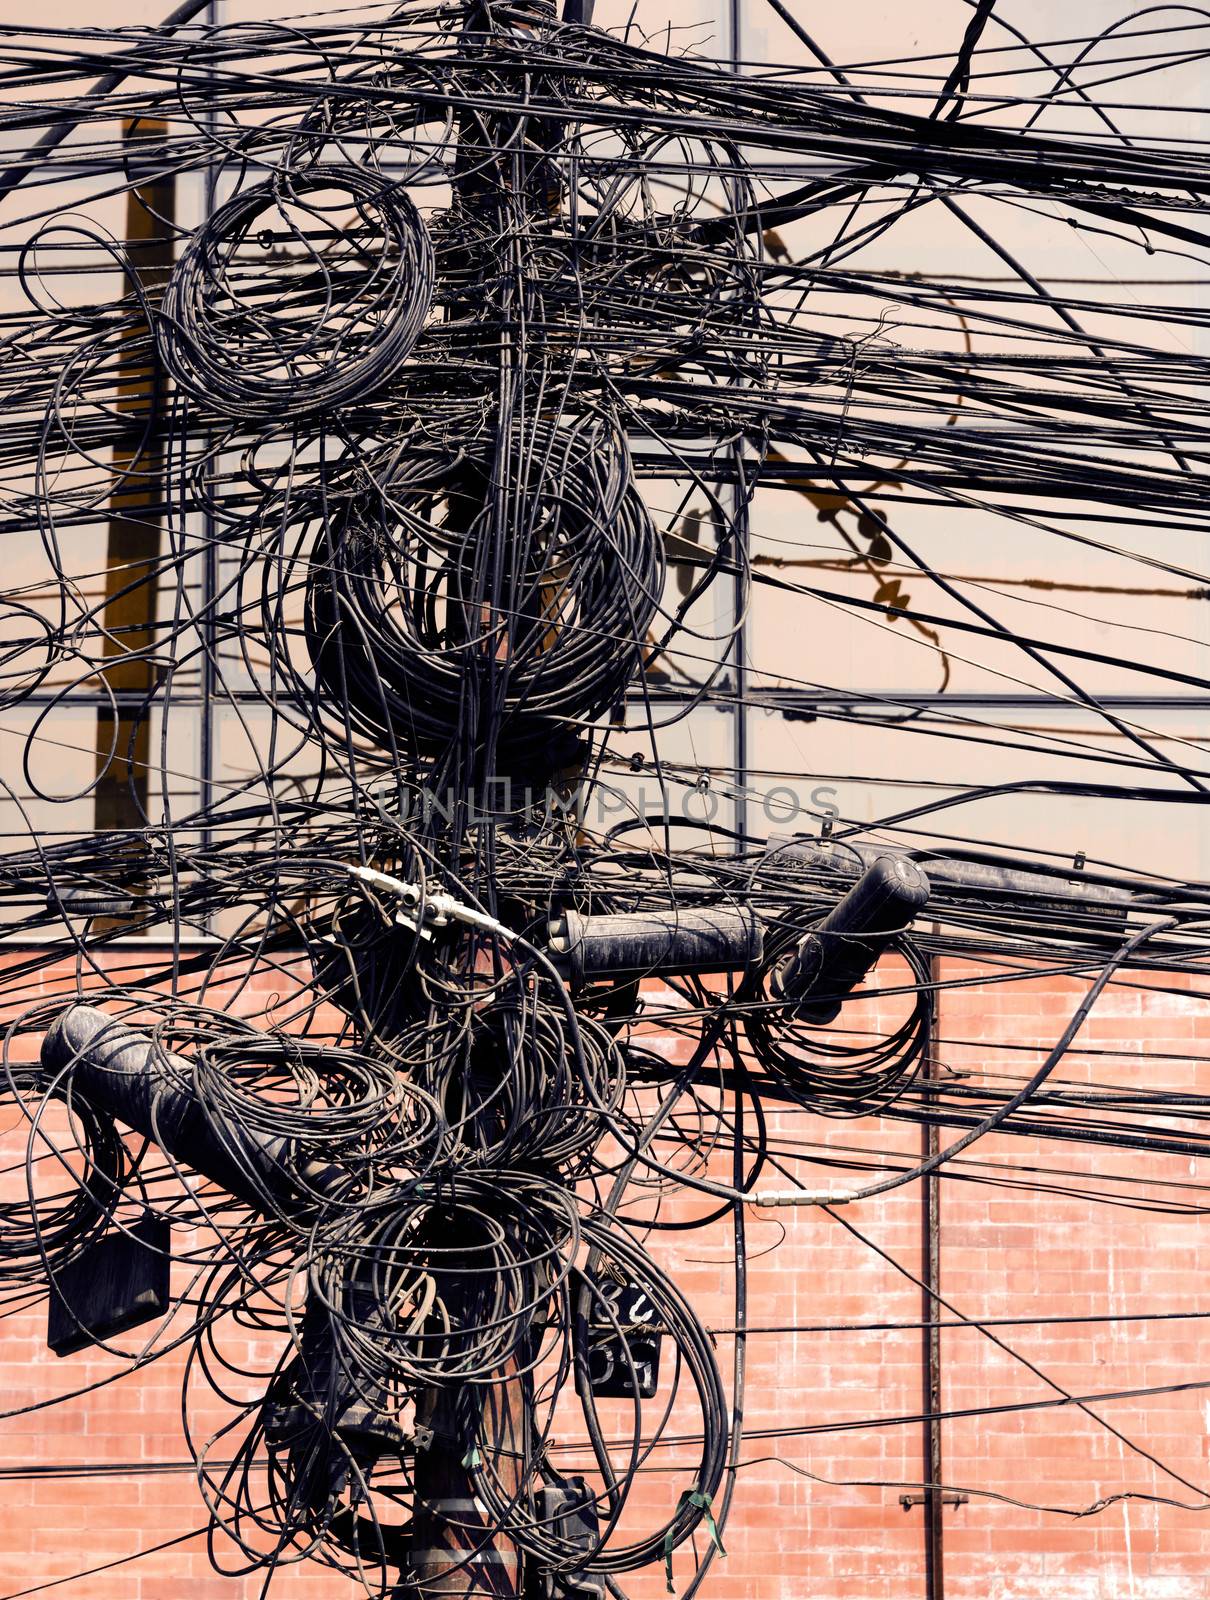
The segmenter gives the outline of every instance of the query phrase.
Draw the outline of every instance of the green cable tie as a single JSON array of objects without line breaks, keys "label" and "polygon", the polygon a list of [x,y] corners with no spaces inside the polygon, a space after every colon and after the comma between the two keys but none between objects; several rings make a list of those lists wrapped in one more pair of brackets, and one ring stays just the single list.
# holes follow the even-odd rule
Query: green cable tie
[{"label": "green cable tie", "polygon": [[481,1465],[481,1458],[477,1446],[472,1445],[462,1459],[461,1466],[468,1471],[473,1470]]},{"label": "green cable tie", "polygon": [[704,1519],[714,1547],[720,1556],[726,1557],[726,1552],[722,1542],[716,1522],[711,1509],[711,1497],[704,1494],[696,1494],[691,1497],[691,1503],[700,1507],[704,1513]]},{"label": "green cable tie", "polygon": [[664,1551],[667,1593],[675,1594],[672,1564],[673,1543],[675,1523],[681,1512],[687,1505],[701,1509],[713,1545],[721,1557],[726,1555],[711,1508],[711,1497],[704,1492],[684,1490],[680,1495],[674,1515],[665,1534]]}]

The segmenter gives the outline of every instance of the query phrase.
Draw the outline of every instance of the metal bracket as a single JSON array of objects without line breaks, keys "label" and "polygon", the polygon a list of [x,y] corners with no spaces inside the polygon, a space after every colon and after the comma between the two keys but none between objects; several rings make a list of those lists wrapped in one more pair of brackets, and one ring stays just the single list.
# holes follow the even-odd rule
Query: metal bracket
[{"label": "metal bracket", "polygon": [[[902,1508],[906,1512],[918,1505],[927,1504],[929,1497],[927,1493],[904,1493],[899,1498]],[[946,1491],[940,1494],[940,1500],[943,1506],[959,1506],[969,1502],[970,1496],[964,1493]]]}]

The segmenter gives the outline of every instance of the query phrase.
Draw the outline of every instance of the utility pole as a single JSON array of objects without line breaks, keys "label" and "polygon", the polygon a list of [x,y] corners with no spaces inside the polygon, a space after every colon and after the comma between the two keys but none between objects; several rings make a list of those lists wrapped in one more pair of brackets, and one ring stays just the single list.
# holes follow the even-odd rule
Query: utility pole
[{"label": "utility pole", "polygon": [[[522,1593],[522,1553],[508,1538],[493,1534],[489,1515],[476,1499],[456,1416],[457,1398],[452,1390],[437,1392],[426,1423],[433,1433],[428,1449],[417,1449],[414,1473],[415,1492],[414,1535],[410,1559],[414,1579],[422,1596],[471,1596],[514,1597]],[[510,1495],[517,1493],[524,1426],[522,1385],[510,1374],[502,1374],[499,1383],[477,1391],[478,1424],[488,1462]]]},{"label": "utility pole", "polygon": [[[525,1587],[521,1549],[501,1534],[493,1534],[490,1515],[474,1496],[469,1449],[479,1449],[511,1498],[518,1492],[525,1431],[524,1386],[509,1372],[501,1372],[497,1382],[457,1392],[450,1388],[434,1390],[418,1406],[418,1420],[429,1430],[427,1447],[417,1446],[414,1462],[413,1537],[409,1559],[415,1592],[421,1597],[490,1596],[500,1600],[517,1600]],[[454,204],[470,210],[505,209],[492,182],[502,183],[512,139],[500,140],[501,159],[483,162],[483,152],[474,148],[475,139],[489,138],[497,123],[487,115],[460,114],[453,183]],[[472,44],[500,26],[480,0],[466,0],[463,40]],[[517,382],[502,330],[499,347],[499,393]],[[479,1441],[472,1446],[465,1426],[469,1406]],[[496,444],[507,456],[510,446],[506,425]],[[451,515],[470,515],[472,495],[467,495],[460,514],[451,507]],[[482,491],[492,492],[485,480]]]},{"label": "utility pole", "polygon": [[[116,704],[100,704],[97,713],[97,783],[95,791],[95,828],[101,832],[136,832],[145,826],[150,793],[151,726],[145,705],[155,683],[155,622],[158,568],[166,484],[162,426],[163,394],[156,361],[153,331],[140,309],[135,286],[152,304],[162,292],[172,268],[176,181],[170,172],[135,184],[128,194],[126,208],[126,252],[134,282],[126,286],[133,321],[125,331],[118,364],[116,409],[129,428],[112,452],[115,485],[109,508],[102,651],[105,664],[102,676]],[[146,149],[163,141],[169,130],[162,120],[143,118],[123,124],[127,165],[135,174],[147,159]]]}]

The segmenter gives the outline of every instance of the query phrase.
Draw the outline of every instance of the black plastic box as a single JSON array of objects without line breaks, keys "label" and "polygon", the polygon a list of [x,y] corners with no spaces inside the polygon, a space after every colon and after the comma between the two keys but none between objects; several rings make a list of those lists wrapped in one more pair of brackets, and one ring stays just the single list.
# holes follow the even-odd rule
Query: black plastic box
[{"label": "black plastic box", "polygon": [[47,1340],[50,1349],[62,1358],[164,1314],[170,1299],[170,1226],[166,1220],[148,1214],[127,1231],[109,1231],[51,1277]]}]

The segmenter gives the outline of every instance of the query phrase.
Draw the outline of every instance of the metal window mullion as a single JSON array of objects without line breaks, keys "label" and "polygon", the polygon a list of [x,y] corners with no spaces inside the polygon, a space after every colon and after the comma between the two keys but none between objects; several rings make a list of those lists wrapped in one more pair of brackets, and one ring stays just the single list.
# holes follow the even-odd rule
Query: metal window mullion
[{"label": "metal window mullion", "polygon": [[[741,837],[747,833],[749,776],[748,767],[749,736],[747,698],[747,635],[746,572],[750,550],[750,527],[749,502],[743,482],[739,481],[728,489],[729,507],[738,538],[743,543],[743,558],[737,561],[732,587],[733,662],[735,693],[732,732],[733,762],[735,771],[734,828]],[[740,70],[742,26],[741,9],[742,0],[728,0],[728,48],[730,65],[735,72]]]}]

